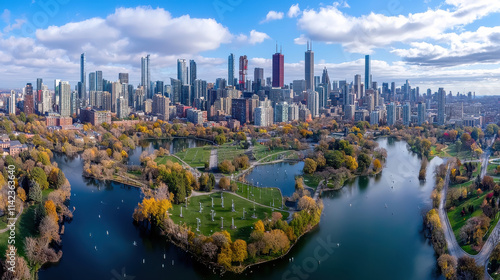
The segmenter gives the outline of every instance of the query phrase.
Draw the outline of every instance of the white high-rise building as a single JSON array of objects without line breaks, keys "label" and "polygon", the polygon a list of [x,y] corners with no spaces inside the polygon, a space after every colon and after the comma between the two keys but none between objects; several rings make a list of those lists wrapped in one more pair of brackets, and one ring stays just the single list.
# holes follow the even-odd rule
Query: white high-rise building
[{"label": "white high-rise building", "polygon": [[392,101],[391,103],[387,105],[387,124],[390,125],[394,125],[396,122],[396,106]]},{"label": "white high-rise building", "polygon": [[315,91],[308,91],[307,106],[307,107],[310,111],[312,117],[314,118],[319,116],[319,94]]},{"label": "white high-rise building", "polygon": [[187,68],[185,59],[178,59],[177,62],[177,79],[180,80],[182,85],[186,85],[189,84],[189,80]]},{"label": "white high-rise building", "polygon": [[144,90],[144,92],[147,98],[152,98],[152,91],[150,88],[150,84],[151,80],[150,75],[150,66],[149,68],[150,60],[150,56],[149,53],[146,57],[142,57],[141,60],[141,86],[143,86]]},{"label": "white high-rise building", "polygon": [[11,93],[9,97],[8,104],[8,110],[9,114],[16,114],[16,94],[14,90],[11,90]]},{"label": "white high-rise building", "polygon": [[71,111],[72,107],[71,104],[72,98],[72,94],[71,87],[68,81],[61,81],[59,84],[59,112],[61,116],[71,116]]},{"label": "white high-rise building", "polygon": [[405,126],[409,126],[411,121],[411,106],[409,102],[408,102],[403,105],[403,123]]}]

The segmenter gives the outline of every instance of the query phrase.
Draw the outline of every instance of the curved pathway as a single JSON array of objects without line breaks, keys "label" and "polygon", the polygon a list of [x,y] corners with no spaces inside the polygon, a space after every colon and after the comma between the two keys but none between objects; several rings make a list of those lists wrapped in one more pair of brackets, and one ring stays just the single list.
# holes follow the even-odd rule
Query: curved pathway
[{"label": "curved pathway", "polygon": [[[474,259],[479,266],[484,266],[485,272],[484,279],[492,279],[487,270],[489,258],[495,246],[500,240],[500,223],[497,223],[479,253],[475,255],[471,255],[464,251],[459,245],[456,239],[450,224],[445,207],[444,208],[446,199],[450,176],[450,170],[451,166],[449,165],[448,167],[444,185],[441,196],[438,212],[440,219],[442,222],[449,254],[457,258],[457,259],[465,255]],[[483,154],[482,163],[482,169],[480,175],[482,177],[486,174],[490,153],[489,149],[494,142],[497,134],[495,134],[492,141],[487,148],[488,151]]]},{"label": "curved pathway", "polygon": [[[20,207],[20,211],[17,214],[15,218],[16,220],[16,225],[17,223],[17,222],[20,216],[23,212],[24,208],[23,210],[23,204],[25,203],[21,203]],[[0,230],[0,233],[3,233],[7,231],[8,229],[9,231],[9,227],[8,226],[5,228]]]}]

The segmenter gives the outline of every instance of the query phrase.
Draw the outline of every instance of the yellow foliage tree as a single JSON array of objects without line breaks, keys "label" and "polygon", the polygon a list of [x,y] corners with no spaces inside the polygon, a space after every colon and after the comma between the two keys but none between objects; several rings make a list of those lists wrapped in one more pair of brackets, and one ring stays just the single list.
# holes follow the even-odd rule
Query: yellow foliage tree
[{"label": "yellow foliage tree", "polygon": [[264,232],[265,230],[265,228],[263,222],[260,220],[258,220],[258,221],[254,223],[254,230],[260,232]]},{"label": "yellow foliage tree", "polygon": [[248,256],[247,247],[247,243],[244,240],[238,239],[232,244],[232,261],[235,262],[240,262],[240,265]]},{"label": "yellow foliage tree", "polygon": [[58,221],[58,217],[55,204],[54,203],[52,200],[47,200],[44,205],[46,212],[49,217],[53,219],[57,222]]}]

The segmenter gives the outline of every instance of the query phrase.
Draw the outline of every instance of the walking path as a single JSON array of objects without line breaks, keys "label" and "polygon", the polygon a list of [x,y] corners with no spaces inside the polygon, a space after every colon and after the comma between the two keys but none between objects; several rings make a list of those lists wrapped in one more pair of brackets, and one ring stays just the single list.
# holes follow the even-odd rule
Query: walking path
[{"label": "walking path", "polygon": [[[449,254],[457,258],[457,259],[465,255],[474,259],[477,265],[484,266],[485,272],[484,279],[492,279],[487,270],[488,260],[495,246],[500,240],[500,223],[496,224],[489,237],[484,244],[480,252],[476,255],[471,255],[464,251],[459,245],[456,239],[449,221],[445,207],[445,203],[447,195],[448,185],[449,187],[450,172],[451,164],[448,167],[444,185],[440,201],[438,212],[440,219],[442,222],[448,250]],[[481,178],[486,174],[490,153],[490,148],[496,138],[496,134],[495,134],[492,141],[486,150],[481,161],[483,162],[482,169],[480,174]]]},{"label": "walking path", "polygon": [[209,160],[209,169],[211,170],[215,170],[217,168],[218,164],[218,149],[212,149],[211,152]]},{"label": "walking path", "polygon": [[[23,212],[23,204],[20,205],[20,210],[17,214],[15,220],[16,218],[16,224],[17,222],[17,221],[20,216]],[[0,230],[0,233],[3,233],[7,231],[8,229],[9,231],[9,227],[8,226],[5,228]]]}]

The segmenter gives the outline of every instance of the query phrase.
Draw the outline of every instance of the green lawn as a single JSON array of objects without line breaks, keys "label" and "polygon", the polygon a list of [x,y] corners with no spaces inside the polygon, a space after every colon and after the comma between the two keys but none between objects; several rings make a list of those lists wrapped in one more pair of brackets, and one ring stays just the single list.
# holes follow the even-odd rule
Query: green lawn
[{"label": "green lawn", "polygon": [[257,187],[248,185],[240,182],[236,182],[238,186],[238,190],[236,193],[241,196],[249,199],[258,203],[268,206],[272,206],[273,201],[276,208],[281,207],[282,196],[280,190],[276,188]]},{"label": "green lawn", "polygon": [[[483,201],[487,194],[492,192],[485,192],[480,196],[474,195],[470,195],[469,198],[464,201],[453,210],[447,213],[450,224],[457,239],[457,242],[459,239],[459,234],[460,230],[466,223],[468,219],[479,216],[483,213],[480,207]],[[463,218],[461,215],[462,208],[467,209],[471,204],[474,205],[474,212],[471,214],[467,214]]]},{"label": "green lawn", "polygon": [[287,159],[298,159],[298,155],[295,151],[291,150],[287,151],[271,151],[270,155],[266,157],[261,162],[261,163],[270,162],[278,160]]},{"label": "green lawn", "polygon": [[[169,210],[170,216],[175,223],[182,223],[191,227],[192,231],[196,232],[197,222],[196,218],[201,219],[200,233],[208,236],[217,231],[226,230],[230,233],[233,240],[238,239],[249,241],[249,237],[254,223],[259,219],[271,218],[272,208],[261,207],[257,205],[255,211],[257,218],[255,219],[251,217],[253,215],[254,204],[227,192],[223,192],[224,202],[224,208],[221,207],[221,192],[206,195],[192,197],[189,199],[188,208],[186,209],[184,204],[180,205],[174,205],[173,209]],[[232,212],[231,205],[231,200],[234,200],[235,208],[236,212]],[[216,214],[214,221],[211,220],[211,212],[212,208]],[[234,218],[234,223],[237,229],[231,229],[232,218]],[[204,209],[199,214],[199,203],[201,202]],[[221,230],[221,217],[224,217],[224,228]],[[242,211],[245,207],[245,219],[242,219]],[[288,212],[282,212],[284,219],[288,216]],[[214,201],[214,208],[211,207],[211,197]],[[182,206],[183,218],[179,217]]]},{"label": "green lawn", "polygon": [[[169,161],[170,161],[174,163],[178,163],[182,165],[183,163],[177,158],[173,156],[169,155],[166,156],[158,157],[155,159],[155,162],[159,165],[168,163],[166,162]],[[139,175],[141,174],[139,170]],[[136,173],[135,175],[137,175]]]},{"label": "green lawn", "polygon": [[[15,245],[18,250],[18,252],[21,256],[25,256],[24,247],[24,242],[25,238],[29,236],[33,236],[37,234],[37,230],[34,225],[34,221],[35,211],[36,206],[30,206],[29,208],[25,207],[23,213],[18,220],[16,224],[16,232]],[[0,251],[3,252],[7,249],[9,233],[11,232],[7,231],[0,234]],[[5,259],[5,254],[2,254],[0,258]]]},{"label": "green lawn", "polygon": [[316,189],[317,188],[319,184],[322,179],[318,176],[316,176],[313,174],[303,174],[304,182],[306,185],[314,189]]},{"label": "green lawn", "polygon": [[218,163],[220,163],[225,160],[230,160],[231,162],[234,158],[239,156],[244,155],[247,150],[246,149],[242,149],[239,145],[232,142],[230,143],[227,143],[218,147]]},{"label": "green lawn", "polygon": [[489,163],[487,170],[487,175],[494,176],[500,176],[500,174],[496,174],[496,169],[498,165],[499,167],[499,164]]},{"label": "green lawn", "polygon": [[204,146],[206,147],[201,147],[189,148],[175,154],[177,156],[180,158],[192,167],[198,168],[199,167],[204,167],[206,162],[207,164],[209,161],[210,155],[212,147],[210,146]]},{"label": "green lawn", "polygon": [[458,153],[457,150],[456,144],[451,144],[446,148],[446,152],[449,156],[453,157],[457,157],[461,160],[470,159],[477,159],[477,156],[474,156],[472,152],[470,150],[468,151],[464,151],[463,148],[460,148]]}]

